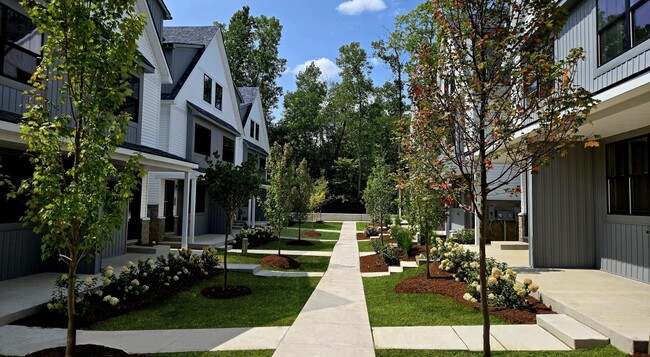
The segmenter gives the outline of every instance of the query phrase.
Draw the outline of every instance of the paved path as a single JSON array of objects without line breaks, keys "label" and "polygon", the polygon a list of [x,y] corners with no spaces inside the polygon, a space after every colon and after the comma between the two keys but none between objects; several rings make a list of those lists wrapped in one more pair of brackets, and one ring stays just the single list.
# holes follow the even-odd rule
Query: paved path
[{"label": "paved path", "polygon": [[359,266],[359,255],[354,222],[345,222],[342,227],[341,236],[333,251],[329,267],[310,298],[278,347],[274,355],[279,357],[294,356],[334,356],[339,357],[352,356],[357,357],[374,356],[374,347]]}]

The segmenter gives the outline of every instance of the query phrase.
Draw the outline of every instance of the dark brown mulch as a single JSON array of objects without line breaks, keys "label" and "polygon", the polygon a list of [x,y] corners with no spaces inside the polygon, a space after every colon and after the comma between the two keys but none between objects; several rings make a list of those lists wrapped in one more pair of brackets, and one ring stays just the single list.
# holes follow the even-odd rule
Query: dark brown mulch
[{"label": "dark brown mulch", "polygon": [[289,240],[287,243],[287,245],[292,246],[310,246],[314,245],[314,243],[310,241],[302,240]]},{"label": "dark brown mulch", "polygon": [[283,255],[270,255],[261,259],[260,262],[265,265],[278,268],[287,269],[296,269],[300,267],[301,263],[297,260],[291,257]]},{"label": "dark brown mulch", "polygon": [[311,230],[304,233],[304,236],[311,237],[320,237],[321,235],[322,234],[316,231]]},{"label": "dark brown mulch", "polygon": [[[87,344],[85,345],[75,345],[75,355],[79,356],[98,357],[116,357],[131,356],[123,350],[92,344]],[[32,357],[52,357],[65,356],[66,347],[64,346],[58,347],[50,348],[34,352],[26,355]]]},{"label": "dark brown mulch", "polygon": [[357,240],[367,240],[370,238],[366,236],[365,233],[361,232],[360,234],[359,231],[356,235]]},{"label": "dark brown mulch", "polygon": [[[397,240],[396,240],[389,235],[388,234],[384,234],[383,237],[383,241],[385,243],[397,243]],[[381,241],[382,239],[380,236],[374,236],[371,238]]]},{"label": "dark brown mulch", "polygon": [[629,355],[632,357],[646,357],[650,356],[650,354],[648,354],[640,352],[634,352],[636,353]]},{"label": "dark brown mulch", "polygon": [[388,266],[385,262],[383,258],[378,253],[373,255],[364,256],[359,258],[360,262],[360,272],[388,272]]},{"label": "dark brown mulch", "polygon": [[[455,281],[452,275],[445,271],[439,270],[439,263],[430,263],[430,271],[432,278],[428,279],[424,273],[404,280],[395,286],[395,292],[407,294],[410,293],[426,293],[443,295],[451,298],[464,305],[480,310],[482,304],[465,300],[463,296],[467,291],[466,283]],[[555,314],[552,310],[534,298],[529,296],[528,298],[529,306],[527,310],[505,309],[490,307],[489,311],[491,315],[499,317],[507,321],[517,324],[536,324],[536,314]]]},{"label": "dark brown mulch", "polygon": [[245,286],[229,285],[225,290],[220,286],[216,286],[204,288],[201,292],[203,296],[213,299],[226,299],[233,298],[250,295],[252,292],[250,288]]}]

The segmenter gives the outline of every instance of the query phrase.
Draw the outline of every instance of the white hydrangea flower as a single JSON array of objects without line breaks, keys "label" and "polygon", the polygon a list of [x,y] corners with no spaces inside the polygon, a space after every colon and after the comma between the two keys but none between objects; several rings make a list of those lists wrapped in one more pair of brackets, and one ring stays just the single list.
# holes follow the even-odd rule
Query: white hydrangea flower
[{"label": "white hydrangea flower", "polygon": [[85,279],[84,282],[85,285],[90,287],[91,286],[92,286],[94,282],[92,278],[90,277],[89,277]]},{"label": "white hydrangea flower", "polygon": [[464,299],[468,301],[470,301],[474,298],[473,297],[471,294],[467,293],[466,292],[463,296]]},{"label": "white hydrangea flower", "polygon": [[140,284],[140,283],[137,279],[133,279],[131,282],[131,285],[134,286],[139,286]]},{"label": "white hydrangea flower", "polygon": [[526,278],[523,280],[523,284],[526,286],[528,286],[532,284],[532,279],[528,278]]},{"label": "white hydrangea flower", "polygon": [[115,297],[111,297],[109,300],[110,305],[114,306],[118,304],[119,303],[119,299]]}]

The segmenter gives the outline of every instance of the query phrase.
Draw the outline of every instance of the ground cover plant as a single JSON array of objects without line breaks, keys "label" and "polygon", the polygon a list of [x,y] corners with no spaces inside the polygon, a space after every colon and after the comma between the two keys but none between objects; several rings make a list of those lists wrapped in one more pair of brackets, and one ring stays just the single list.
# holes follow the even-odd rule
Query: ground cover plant
[{"label": "ground cover plant", "polygon": [[231,253],[229,257],[231,263],[242,264],[261,264],[264,270],[270,270],[312,272],[325,272],[329,266],[330,257],[310,256],[290,256],[300,262],[300,266],[295,269],[284,269],[267,265],[265,265],[261,260],[267,255],[259,254],[250,254],[244,255],[233,253]]},{"label": "ground cover plant", "polygon": [[[140,310],[95,323],[89,327],[93,330],[121,330],[162,329],[216,328],[239,327],[287,326],[292,324],[318,283],[319,278],[299,278],[257,277],[247,273],[232,272],[230,278],[233,284],[251,286],[252,294],[227,301],[204,298],[201,294],[202,289],[216,283],[219,277],[213,278],[196,285],[189,289],[172,295],[165,299]],[[205,313],[212,310],[219,313]]]},{"label": "ground cover plant", "polygon": [[232,247],[239,249],[242,247],[243,239],[248,239],[248,248],[255,248],[261,245],[273,242],[279,239],[274,235],[269,227],[256,227],[252,228],[244,229],[237,233],[235,240]]},{"label": "ground cover plant", "polygon": [[[434,294],[400,294],[395,291],[395,287],[402,281],[425,273],[423,265],[419,268],[406,271],[404,273],[381,277],[363,278],[364,288],[371,326],[375,327],[382,326],[422,326],[477,325],[481,324],[482,319],[480,310],[466,306],[448,297]],[[505,320],[494,318],[494,322],[500,324],[508,324]]]},{"label": "ground cover plant", "polygon": [[340,231],[342,227],[343,223],[341,222],[303,222],[300,224],[296,223],[290,226],[292,228],[298,228],[299,226],[303,228],[319,230],[320,229],[335,230]]}]

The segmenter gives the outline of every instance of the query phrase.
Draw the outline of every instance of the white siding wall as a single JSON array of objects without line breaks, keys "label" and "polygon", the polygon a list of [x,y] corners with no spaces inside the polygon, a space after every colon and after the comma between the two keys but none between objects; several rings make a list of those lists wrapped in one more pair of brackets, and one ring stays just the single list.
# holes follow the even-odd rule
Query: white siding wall
[{"label": "white siding wall", "polygon": [[183,100],[183,105],[177,104],[180,103],[177,98],[176,104],[170,107],[169,141],[169,152],[175,155],[186,158],[187,124],[187,106]]},{"label": "white siding wall", "polygon": [[[493,200],[511,200],[513,201],[520,200],[520,195],[512,195],[510,192],[518,186],[520,185],[520,180],[518,176],[509,183],[501,187],[496,189],[488,195],[488,199]],[[503,164],[494,164],[494,169],[488,171],[488,183],[498,178],[503,174],[503,177],[499,179],[499,182],[505,182],[515,176],[508,172],[503,172],[508,168]]]},{"label": "white siding wall", "polygon": [[[249,139],[251,142],[255,143],[269,152],[270,150],[268,135],[266,128],[264,114],[262,109],[262,105],[259,92],[258,93],[256,99],[253,103],[249,117],[244,132],[245,137]],[[255,140],[255,138],[250,136],[250,132],[251,120],[260,125],[260,131],[259,140]]]}]

